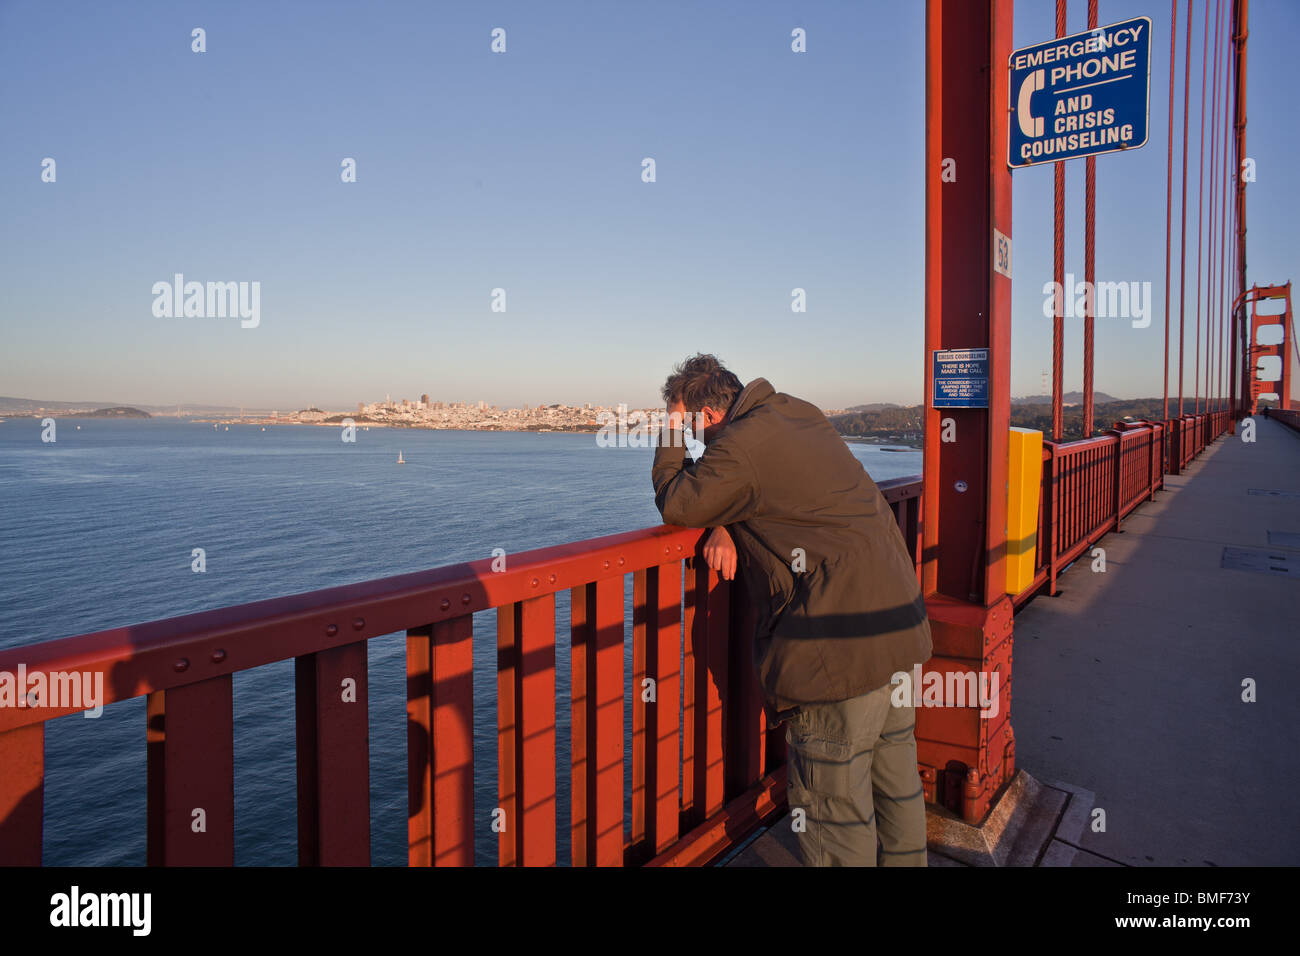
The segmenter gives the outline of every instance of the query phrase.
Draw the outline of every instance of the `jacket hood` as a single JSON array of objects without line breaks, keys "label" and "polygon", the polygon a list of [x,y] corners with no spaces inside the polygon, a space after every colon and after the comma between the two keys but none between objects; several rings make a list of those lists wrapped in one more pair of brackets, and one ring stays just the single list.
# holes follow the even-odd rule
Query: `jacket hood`
[{"label": "jacket hood", "polygon": [[776,392],[774,388],[764,377],[755,379],[746,385],[733,402],[727,416],[728,420],[732,421],[742,416]]}]

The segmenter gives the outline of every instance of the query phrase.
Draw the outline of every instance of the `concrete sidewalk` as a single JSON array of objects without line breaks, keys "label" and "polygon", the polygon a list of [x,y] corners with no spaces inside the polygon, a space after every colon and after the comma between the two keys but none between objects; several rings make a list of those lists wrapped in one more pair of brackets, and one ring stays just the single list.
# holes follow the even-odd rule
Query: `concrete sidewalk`
[{"label": "concrete sidewalk", "polygon": [[[1087,553],[1060,577],[1058,597],[1037,597],[1015,618],[1012,711],[1018,767],[1042,783],[1009,865],[1300,865],[1300,833],[1290,817],[1290,803],[1300,786],[1296,740],[1300,722],[1300,435],[1276,422],[1257,416],[1254,444],[1228,435],[1213,444],[1179,476],[1166,476],[1166,490],[1125,518],[1122,531],[1103,538],[1106,572],[1097,574]],[[736,856],[732,866],[797,865],[787,816]],[[931,865],[966,865],[933,838],[942,811],[931,809]],[[1255,681],[1257,702],[1243,702],[1243,680]]]},{"label": "concrete sidewalk", "polygon": [[[1257,416],[1254,444],[1229,435],[1217,441],[1180,476],[1166,476],[1166,490],[1128,516],[1121,532],[1104,538],[1107,573],[1094,573],[1086,555],[1060,578],[1058,597],[1038,597],[1015,618],[1012,720],[1017,742],[1017,764],[1040,778],[1064,780],[1092,791],[1106,818],[1104,833],[1087,828],[1079,845],[1092,854],[1130,865],[1300,865],[1300,837],[1289,811],[1300,780],[1296,743],[1300,722],[1300,622],[1300,551],[1270,543],[1270,532],[1300,534],[1300,435],[1273,421]],[[1223,568],[1225,548],[1246,549],[1264,559],[1262,571]],[[1244,679],[1257,683],[1257,703],[1242,702]]]}]

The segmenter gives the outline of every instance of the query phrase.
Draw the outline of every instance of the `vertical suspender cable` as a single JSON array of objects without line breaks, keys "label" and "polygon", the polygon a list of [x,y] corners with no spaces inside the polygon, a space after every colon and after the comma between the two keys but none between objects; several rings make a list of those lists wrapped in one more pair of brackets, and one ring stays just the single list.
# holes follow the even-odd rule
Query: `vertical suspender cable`
[{"label": "vertical suspender cable", "polygon": [[1205,301],[1205,361],[1200,374],[1203,380],[1207,414],[1210,407],[1210,392],[1209,388],[1212,350],[1211,318],[1214,313],[1213,284],[1214,280],[1217,197],[1217,172],[1218,154],[1217,145],[1219,53],[1220,27],[1222,0],[1217,0],[1215,18],[1214,41],[1208,52],[1213,58],[1213,80],[1211,84],[1209,138],[1210,145],[1208,222],[1207,239]]},{"label": "vertical suspender cable", "polygon": [[[1234,172],[1229,155],[1229,132],[1232,128],[1229,109],[1232,104],[1232,88],[1228,80],[1232,67],[1232,46],[1229,36],[1225,35],[1223,47],[1223,188],[1219,197],[1219,277],[1217,347],[1218,359],[1214,366],[1214,408],[1218,411],[1223,411],[1223,357],[1225,353],[1225,330],[1227,326],[1227,245],[1227,193],[1234,182]],[[1227,8],[1223,12],[1227,17]]]},{"label": "vertical suspender cable", "polygon": [[[1055,299],[1053,325],[1052,380],[1052,441],[1060,441],[1063,433],[1063,391],[1064,289],[1064,197],[1065,175],[1064,163],[1060,161],[1054,163],[1053,261],[1055,289],[1059,291]],[[1067,0],[1056,0],[1056,36],[1065,36]]]},{"label": "vertical suspender cable", "polygon": [[1197,301],[1195,336],[1195,353],[1193,371],[1194,401],[1194,414],[1199,414],[1200,333],[1201,325],[1201,292],[1202,246],[1204,207],[1203,201],[1205,161],[1204,150],[1206,80],[1208,71],[1209,14],[1210,2],[1205,3],[1202,85],[1200,102],[1201,124],[1200,157],[1198,180],[1197,226],[1198,238],[1198,261],[1196,277]]},{"label": "vertical suspender cable", "polygon": [[1178,352],[1178,417],[1183,416],[1185,318],[1186,239],[1187,162],[1191,35],[1194,0],[1189,0],[1186,34],[1184,88],[1184,112],[1182,158],[1182,193],[1181,208],[1182,224],[1180,248],[1180,314]]},{"label": "vertical suspender cable", "polygon": [[[1088,156],[1086,160],[1085,183],[1085,282],[1089,293],[1086,298],[1084,338],[1083,400],[1083,439],[1091,437],[1093,429],[1093,392],[1095,287],[1095,224],[1096,156]],[[1098,24],[1098,0],[1088,0],[1088,29],[1095,30]]]},{"label": "vertical suspender cable", "polygon": [[[1247,289],[1247,248],[1246,243],[1247,213],[1244,181],[1239,174],[1234,200],[1236,229],[1235,268],[1238,297],[1242,299],[1234,335],[1237,353],[1233,363],[1234,375],[1238,378],[1235,393],[1238,414],[1244,413],[1247,390],[1247,365],[1249,354],[1247,346],[1248,325],[1244,299]],[[1235,153],[1236,169],[1240,171],[1245,160],[1246,110],[1246,77],[1248,56],[1249,0],[1234,0],[1234,42],[1236,46],[1235,77]]]},{"label": "vertical suspender cable", "polygon": [[[1236,300],[1238,293],[1236,259],[1236,222],[1237,218],[1236,199],[1241,171],[1240,159],[1235,150],[1235,140],[1231,140],[1233,144],[1230,150],[1233,166],[1233,196],[1231,206],[1231,227],[1229,241],[1229,262],[1233,270],[1231,280],[1228,284],[1227,297],[1230,303],[1225,340],[1225,356],[1226,378],[1225,405],[1231,418],[1236,418],[1236,337],[1238,309]],[[1234,130],[1238,111],[1236,74],[1238,49],[1237,39],[1238,23],[1237,3],[1233,0],[1230,21],[1230,64],[1232,69],[1230,125]]]},{"label": "vertical suspender cable", "polygon": [[[1170,292],[1172,178],[1173,132],[1173,118],[1175,83],[1176,39],[1178,0],[1171,0],[1170,69],[1168,125],[1167,191],[1164,321],[1164,374],[1162,420],[1168,419],[1169,377],[1169,314]],[[1065,0],[1058,0],[1058,37],[1061,26],[1060,10]],[[1058,208],[1060,194],[1058,190]]]}]

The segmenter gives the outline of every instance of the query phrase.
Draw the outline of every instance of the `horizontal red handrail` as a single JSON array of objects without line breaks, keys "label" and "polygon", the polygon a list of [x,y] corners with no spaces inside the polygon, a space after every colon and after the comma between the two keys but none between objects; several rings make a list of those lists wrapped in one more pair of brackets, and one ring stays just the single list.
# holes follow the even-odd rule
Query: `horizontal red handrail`
[{"label": "horizontal red handrail", "polygon": [[[104,671],[106,704],[404,630],[490,609],[689,556],[701,534],[701,530],[660,526],[509,555],[506,571],[494,572],[488,559],[341,586],[38,643],[0,651],[0,671],[15,672],[21,662],[29,675],[38,671]],[[0,708],[0,732],[77,712],[77,708]]]}]

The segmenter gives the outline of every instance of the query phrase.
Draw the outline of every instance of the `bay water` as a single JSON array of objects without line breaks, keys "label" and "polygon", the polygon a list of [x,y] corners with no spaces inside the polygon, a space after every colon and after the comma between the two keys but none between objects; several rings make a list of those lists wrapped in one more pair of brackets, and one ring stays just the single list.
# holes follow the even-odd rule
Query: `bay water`
[{"label": "bay water", "polygon": [[[660,524],[650,481],[651,448],[599,448],[594,434],[358,429],[355,443],[342,442],[335,427],[201,423],[183,420],[58,419],[57,442],[42,442],[40,421],[28,418],[0,422],[0,649],[492,556],[498,547],[508,554]],[[139,698],[109,705],[97,720],[73,714],[47,723],[44,852],[45,865],[142,865],[145,861],[145,703]],[[234,675],[236,865],[294,865],[297,860],[293,663],[289,660]],[[400,632],[369,641],[372,863],[406,864],[405,638]],[[476,862],[492,864],[497,854],[489,819],[496,798],[495,611],[475,615],[475,772]],[[568,593],[557,594],[557,767],[568,767]],[[850,442],[849,447],[876,481],[921,473],[921,453]],[[560,863],[567,862],[568,797],[562,788],[557,806]],[[630,701],[631,575],[625,581],[628,696]],[[195,548],[204,550],[206,570],[191,570]]]}]

